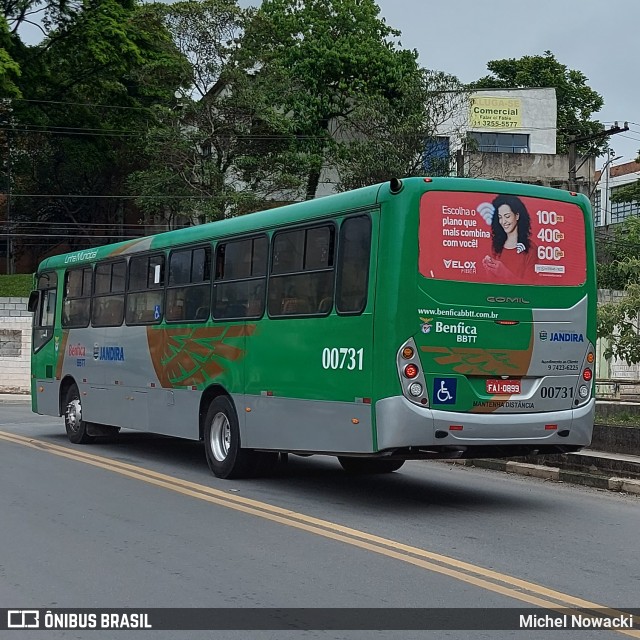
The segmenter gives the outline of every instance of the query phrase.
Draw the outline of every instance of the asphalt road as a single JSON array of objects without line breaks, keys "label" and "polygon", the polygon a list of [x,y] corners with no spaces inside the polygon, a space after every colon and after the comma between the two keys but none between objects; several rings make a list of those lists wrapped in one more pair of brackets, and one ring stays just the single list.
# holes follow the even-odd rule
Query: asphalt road
[{"label": "asphalt road", "polygon": [[[27,406],[0,404],[0,606],[20,608],[197,607],[431,608],[474,607],[483,617],[496,608],[550,606],[608,606],[622,611],[640,607],[640,500],[636,497],[436,462],[410,462],[394,474],[375,477],[348,477],[330,457],[293,458],[271,478],[228,482],[210,476],[200,444],[129,431],[105,443],[81,447],[68,444],[61,419],[34,416]],[[141,631],[102,632],[77,630],[40,632],[10,631],[11,638],[261,638],[489,638],[528,637],[530,632],[498,631],[203,631],[199,632]],[[615,632],[576,631],[576,638],[623,637]],[[535,639],[558,638],[557,631],[535,631]]]}]

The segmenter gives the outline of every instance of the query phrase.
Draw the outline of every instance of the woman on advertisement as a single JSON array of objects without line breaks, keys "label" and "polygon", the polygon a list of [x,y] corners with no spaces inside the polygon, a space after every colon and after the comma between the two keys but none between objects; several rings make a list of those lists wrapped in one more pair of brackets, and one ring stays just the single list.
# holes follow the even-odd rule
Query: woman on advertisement
[{"label": "woman on advertisement", "polygon": [[483,203],[476,208],[486,222],[491,225],[492,233],[492,250],[491,255],[486,254],[482,261],[483,267],[491,279],[501,283],[533,283],[536,277],[535,264],[537,257],[537,246],[530,240],[531,230],[531,222],[529,214],[525,206],[518,197],[509,195],[499,195],[490,203]]}]

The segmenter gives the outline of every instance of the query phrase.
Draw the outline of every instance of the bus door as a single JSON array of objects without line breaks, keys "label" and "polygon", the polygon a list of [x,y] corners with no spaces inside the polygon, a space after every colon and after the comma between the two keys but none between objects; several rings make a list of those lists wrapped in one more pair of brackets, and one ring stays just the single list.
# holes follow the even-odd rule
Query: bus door
[{"label": "bus door", "polygon": [[56,379],[56,370],[60,346],[60,335],[54,336],[57,296],[57,274],[53,271],[37,274],[37,289],[32,292],[29,299],[28,308],[33,313],[32,344],[32,371],[31,386],[32,408],[34,412],[52,415],[58,414],[58,401]]}]

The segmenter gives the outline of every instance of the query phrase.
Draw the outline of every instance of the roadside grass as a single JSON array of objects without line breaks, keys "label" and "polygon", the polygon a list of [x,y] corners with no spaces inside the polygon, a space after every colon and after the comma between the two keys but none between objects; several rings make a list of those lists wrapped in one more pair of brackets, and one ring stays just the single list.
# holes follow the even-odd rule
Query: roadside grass
[{"label": "roadside grass", "polygon": [[632,427],[640,428],[640,414],[634,414],[629,412],[623,411],[613,413],[609,413],[606,415],[599,415],[596,409],[595,423],[599,425],[608,425]]},{"label": "roadside grass", "polygon": [[33,283],[33,276],[30,274],[18,274],[14,275],[0,275],[0,297],[28,297],[32,289]]}]

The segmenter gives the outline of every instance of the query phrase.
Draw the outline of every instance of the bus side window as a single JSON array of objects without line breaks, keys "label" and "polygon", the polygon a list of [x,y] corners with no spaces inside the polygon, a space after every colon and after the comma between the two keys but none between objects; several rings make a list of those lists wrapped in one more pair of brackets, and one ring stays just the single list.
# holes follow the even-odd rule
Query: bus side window
[{"label": "bus side window", "polygon": [[113,262],[100,263],[95,266],[92,311],[92,325],[98,327],[112,327],[121,326],[124,318],[124,299],[126,263],[123,259]]},{"label": "bus side window", "polygon": [[90,318],[92,282],[92,267],[81,267],[83,268],[69,269],[65,275],[62,321],[63,328],[79,328],[88,326]]},{"label": "bus side window", "polygon": [[213,317],[217,320],[232,319],[257,318],[262,316],[264,309],[264,296],[268,251],[268,240],[266,236],[259,236],[219,244],[216,249],[216,269],[214,287]]},{"label": "bus side window", "polygon": [[165,257],[163,254],[148,255],[131,257],[129,263],[129,273],[126,300],[125,319],[127,324],[158,324],[163,318]]},{"label": "bus side window", "polygon": [[366,306],[370,258],[371,236],[371,220],[366,214],[345,219],[340,230],[337,283],[336,284],[336,310],[342,314],[358,314],[363,312]]},{"label": "bus side window", "polygon": [[165,321],[170,322],[203,321],[209,318],[210,295],[211,251],[210,246],[203,246],[172,251],[169,258],[169,276],[166,295],[166,314]]},{"label": "bus side window", "polygon": [[332,223],[324,225],[278,232],[274,236],[272,266],[269,281],[269,298],[268,305],[269,315],[273,317],[286,316],[313,316],[326,315],[331,312],[333,301],[335,239],[335,227]]}]

